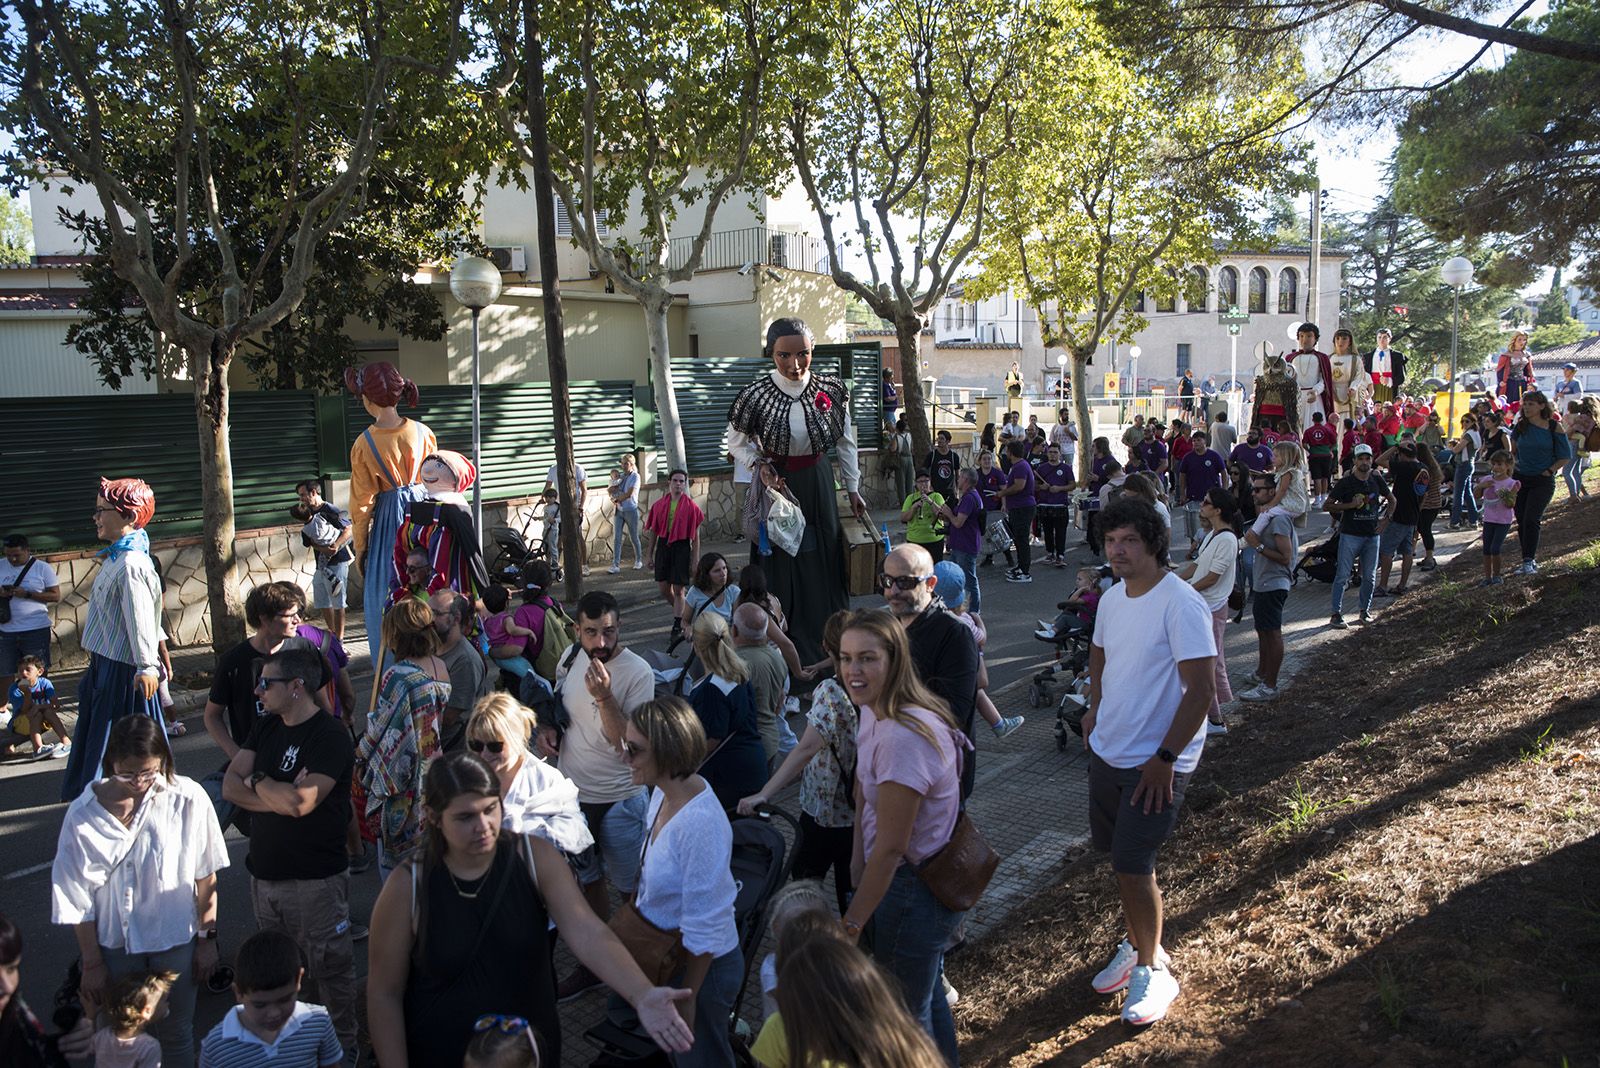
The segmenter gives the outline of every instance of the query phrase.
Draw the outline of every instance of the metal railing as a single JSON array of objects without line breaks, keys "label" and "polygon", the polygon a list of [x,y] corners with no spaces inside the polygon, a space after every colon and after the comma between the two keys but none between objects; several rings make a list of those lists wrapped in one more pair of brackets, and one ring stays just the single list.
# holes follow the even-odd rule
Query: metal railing
[{"label": "metal railing", "polygon": [[[775,267],[822,274],[830,273],[829,259],[825,243],[809,235],[778,230],[767,227],[749,227],[741,229],[712,232],[706,244],[698,270],[756,267]],[[676,269],[687,263],[694,240],[688,237],[672,238],[669,249],[669,268]]]}]

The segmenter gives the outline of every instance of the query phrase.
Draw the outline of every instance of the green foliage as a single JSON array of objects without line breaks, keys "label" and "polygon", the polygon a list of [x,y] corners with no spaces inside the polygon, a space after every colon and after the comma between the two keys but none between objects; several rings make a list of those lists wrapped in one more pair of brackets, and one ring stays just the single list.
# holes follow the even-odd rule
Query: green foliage
[{"label": "green foliage", "polygon": [[1550,291],[1540,303],[1534,322],[1539,326],[1564,324],[1574,319],[1566,299],[1564,287],[1561,280],[1561,273],[1558,269],[1555,273],[1554,281]]},{"label": "green foliage", "polygon": [[[1600,135],[1600,64],[1516,50],[1496,69],[1478,69],[1413,105],[1400,128],[1395,197],[1399,208],[1418,215],[1435,234],[1447,239],[1492,240],[1503,248],[1512,281],[1527,281],[1539,266],[1583,260],[1588,282],[1600,275],[1600,173],[1594,166],[1593,146]],[[1528,25],[1542,33],[1590,43],[1600,38],[1600,8],[1590,0],[1558,0],[1547,14]]]},{"label": "green foliage", "polygon": [[24,264],[29,262],[33,253],[31,218],[28,207],[20,197],[0,195],[0,264]]},{"label": "green foliage", "polygon": [[1588,336],[1588,329],[1581,323],[1573,318],[1565,322],[1538,326],[1531,332],[1529,339],[1529,351],[1540,352],[1571,344]]}]

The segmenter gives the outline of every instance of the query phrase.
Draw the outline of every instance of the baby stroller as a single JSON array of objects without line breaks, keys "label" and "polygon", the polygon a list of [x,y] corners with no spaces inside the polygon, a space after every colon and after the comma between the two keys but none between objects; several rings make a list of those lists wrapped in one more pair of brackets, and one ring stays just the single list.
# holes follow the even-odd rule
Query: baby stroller
[{"label": "baby stroller", "polygon": [[543,560],[551,567],[552,581],[557,582],[562,580],[562,570],[551,547],[545,545],[542,536],[530,543],[527,532],[538,517],[534,511],[520,530],[506,526],[490,527],[489,534],[497,550],[488,568],[489,575],[495,581],[515,589],[520,589],[527,565],[534,560]]},{"label": "baby stroller", "polygon": [[[1338,553],[1339,532],[1336,528],[1327,540],[1306,548],[1294,570],[1293,578],[1296,583],[1302,573],[1312,580],[1332,584],[1336,573]],[[1350,585],[1360,584],[1360,558],[1353,562]]]},{"label": "baby stroller", "polygon": [[[783,832],[772,821],[774,817],[789,826],[791,838],[797,837],[799,829],[796,819],[781,809],[763,805],[755,817],[737,818],[731,824],[733,835],[731,869],[736,886],[735,919],[745,966],[729,1027],[735,1038],[735,1055],[744,1063],[753,1063],[742,1049],[743,1041],[738,1035],[738,1009],[743,1000],[753,962],[765,932],[768,907],[777,891],[788,881],[794,860]],[[669,1065],[669,1059],[642,1030],[630,1006],[623,1003],[608,1005],[605,1018],[585,1035],[601,1051],[592,1068],[652,1068]]]}]

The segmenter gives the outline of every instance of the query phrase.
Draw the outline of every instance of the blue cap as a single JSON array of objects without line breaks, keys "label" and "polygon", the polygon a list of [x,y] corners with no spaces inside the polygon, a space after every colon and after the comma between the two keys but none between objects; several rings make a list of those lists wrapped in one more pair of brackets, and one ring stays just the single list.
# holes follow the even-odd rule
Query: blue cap
[{"label": "blue cap", "polygon": [[959,608],[966,599],[965,575],[960,566],[951,561],[946,560],[935,565],[934,572],[936,579],[935,593],[947,607],[954,609]]}]

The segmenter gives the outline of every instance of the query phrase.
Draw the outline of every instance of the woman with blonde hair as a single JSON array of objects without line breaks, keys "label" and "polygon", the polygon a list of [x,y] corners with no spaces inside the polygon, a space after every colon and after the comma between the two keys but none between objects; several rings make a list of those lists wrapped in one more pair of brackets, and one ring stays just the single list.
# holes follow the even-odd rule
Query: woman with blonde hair
[{"label": "woman with blonde hair", "polygon": [[767,762],[758,727],[754,695],[749,670],[732,645],[727,621],[720,615],[705,611],[693,622],[692,637],[694,652],[707,672],[691,690],[689,700],[709,741],[708,757],[700,771],[725,809],[732,809],[741,798],[757,792],[767,778]]},{"label": "woman with blonde hair", "polygon": [[944,953],[964,914],[941,904],[916,869],[950,842],[960,810],[960,777],[963,754],[972,745],[958,728],[946,704],[920,681],[911,660],[905,629],[892,615],[877,611],[857,611],[847,620],[839,643],[840,680],[860,712],[856,771],[857,823],[851,868],[856,891],[841,921],[853,941],[871,921],[873,956],[899,983],[907,1007],[952,1066],[958,1062],[953,1016],[940,984]]},{"label": "woman with blonde hair", "polygon": [[364,797],[362,818],[376,822],[379,871],[384,880],[419,840],[422,829],[420,801],[426,764],[441,751],[439,726],[451,689],[448,667],[438,655],[439,639],[433,627],[432,612],[424,601],[408,597],[391,607],[383,616],[382,637],[386,649],[397,658],[379,680],[375,707],[355,755]]},{"label": "woman with blonde hair", "polygon": [[536,835],[548,841],[564,854],[576,856],[595,842],[580,809],[577,785],[531,751],[536,725],[535,713],[505,692],[497,692],[481,698],[474,707],[465,729],[466,749],[479,756],[494,771],[500,783],[504,825],[514,833]]}]

